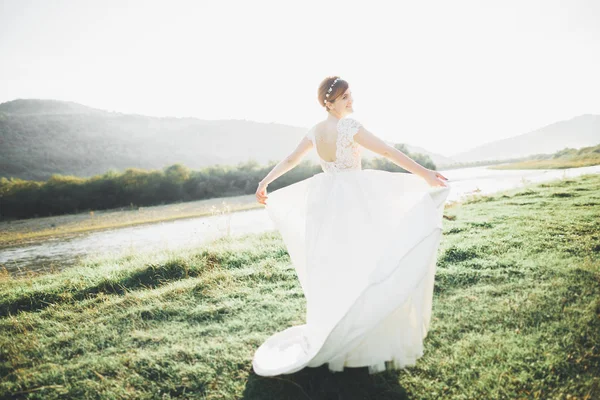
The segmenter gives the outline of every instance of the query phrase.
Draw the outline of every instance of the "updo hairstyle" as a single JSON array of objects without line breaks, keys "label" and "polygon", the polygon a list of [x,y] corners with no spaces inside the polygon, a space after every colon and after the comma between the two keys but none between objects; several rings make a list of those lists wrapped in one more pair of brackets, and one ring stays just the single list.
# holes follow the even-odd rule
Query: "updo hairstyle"
[{"label": "updo hairstyle", "polygon": [[[338,80],[339,76],[331,76],[324,79],[319,86],[318,91],[318,99],[321,106],[324,107],[327,112],[330,112],[330,110],[326,105],[324,100],[327,100],[327,102],[334,102],[337,98],[345,93],[349,86],[346,80],[340,79]],[[328,91],[332,83],[337,79],[338,79],[333,87],[331,92]],[[329,93],[328,97],[325,95]]]}]

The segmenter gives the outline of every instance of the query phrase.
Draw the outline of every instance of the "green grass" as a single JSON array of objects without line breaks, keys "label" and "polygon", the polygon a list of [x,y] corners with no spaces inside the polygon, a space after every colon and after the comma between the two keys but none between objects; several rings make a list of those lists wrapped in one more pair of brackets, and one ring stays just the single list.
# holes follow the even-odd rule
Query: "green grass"
[{"label": "green grass", "polygon": [[587,166],[600,165],[600,145],[585,147],[579,149],[565,148],[552,154],[541,154],[533,156],[532,159],[503,165],[488,167],[492,169],[556,169],[575,168]]},{"label": "green grass", "polygon": [[431,329],[425,341],[425,353],[415,367],[369,375],[366,368],[348,368],[342,373],[329,373],[326,365],[272,378],[255,376],[250,365],[255,350],[272,333],[304,322],[305,300],[279,233],[250,234],[237,239],[225,238],[199,249],[91,260],[87,264],[50,275],[14,279],[7,275],[0,281],[0,397],[41,399],[74,398],[321,399],[600,399],[600,175],[587,175],[474,198],[445,209],[444,234],[439,252]]}]

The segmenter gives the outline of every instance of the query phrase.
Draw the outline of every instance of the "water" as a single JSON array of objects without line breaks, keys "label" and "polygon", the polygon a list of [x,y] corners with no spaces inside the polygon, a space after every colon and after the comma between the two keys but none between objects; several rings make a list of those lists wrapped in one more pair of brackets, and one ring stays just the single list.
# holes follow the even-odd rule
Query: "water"
[{"label": "water", "polygon": [[449,179],[452,186],[452,190],[449,197],[450,201],[459,200],[474,194],[478,194],[483,195],[514,188],[522,187],[534,183],[544,182],[556,179],[568,178],[586,174],[600,173],[600,165],[586,167],[562,169],[530,170],[495,170],[484,167],[465,168],[440,172]]},{"label": "water", "polygon": [[[49,239],[41,243],[8,248],[0,250],[0,265],[4,265],[12,275],[23,275],[27,270],[38,271],[53,268],[59,270],[78,263],[84,258],[100,254],[105,255],[117,255],[125,253],[198,246],[205,242],[226,235],[234,236],[249,233],[257,233],[275,229],[264,208],[259,209],[145,225],[82,234],[67,238]],[[457,201],[474,194],[487,194],[540,182],[592,173],[600,173],[600,165],[587,167],[556,170],[493,170],[486,167],[477,167],[440,171],[448,179],[452,188],[448,201]]]}]

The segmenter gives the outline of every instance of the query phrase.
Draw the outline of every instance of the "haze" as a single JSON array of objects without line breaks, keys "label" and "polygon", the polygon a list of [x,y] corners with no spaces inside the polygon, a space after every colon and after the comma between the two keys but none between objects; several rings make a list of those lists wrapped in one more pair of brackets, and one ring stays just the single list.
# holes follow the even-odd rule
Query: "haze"
[{"label": "haze", "polygon": [[350,82],[354,98],[355,117],[382,139],[416,145],[448,156],[487,142],[524,133],[550,123],[588,113],[600,115],[600,1],[506,1],[500,2],[452,1],[391,2],[387,1],[305,1],[301,2],[261,1],[63,1],[0,0],[0,103],[20,98],[63,99],[106,110],[155,116],[197,117],[203,119],[243,119],[261,122],[275,122],[308,128],[326,116],[316,98],[317,85],[328,75],[340,75]]}]

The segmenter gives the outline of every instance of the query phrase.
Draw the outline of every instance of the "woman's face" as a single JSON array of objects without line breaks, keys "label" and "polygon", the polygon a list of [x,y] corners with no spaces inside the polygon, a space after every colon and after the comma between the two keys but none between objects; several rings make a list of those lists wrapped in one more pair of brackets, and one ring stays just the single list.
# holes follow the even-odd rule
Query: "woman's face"
[{"label": "woman's face", "polygon": [[332,111],[336,112],[341,115],[345,115],[349,114],[353,112],[353,99],[351,90],[348,88],[343,95],[339,96],[333,103]]}]

